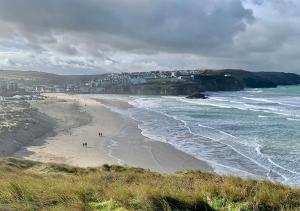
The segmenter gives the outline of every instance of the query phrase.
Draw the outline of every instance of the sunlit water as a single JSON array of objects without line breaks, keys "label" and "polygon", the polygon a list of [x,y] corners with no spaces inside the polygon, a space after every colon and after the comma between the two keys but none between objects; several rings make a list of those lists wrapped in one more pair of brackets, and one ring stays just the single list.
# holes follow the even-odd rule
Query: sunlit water
[{"label": "sunlit water", "polygon": [[183,97],[134,96],[122,96],[96,95],[100,98],[117,98],[128,102],[134,107],[124,111],[112,107],[112,109],[137,120],[143,135],[155,140],[168,143],[185,152],[195,157],[206,161],[212,165],[216,172],[223,174],[229,174],[259,178],[267,178],[292,185],[300,186],[300,86],[291,86],[272,89],[255,89],[237,92],[225,92],[209,93],[209,99],[187,99]]}]

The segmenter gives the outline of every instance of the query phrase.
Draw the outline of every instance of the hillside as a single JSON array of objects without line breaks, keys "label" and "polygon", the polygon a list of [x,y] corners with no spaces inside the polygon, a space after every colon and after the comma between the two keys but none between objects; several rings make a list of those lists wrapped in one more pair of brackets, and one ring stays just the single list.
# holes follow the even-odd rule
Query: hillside
[{"label": "hillside", "polygon": [[194,172],[183,172],[171,175],[163,175],[136,168],[105,165],[101,167],[84,169],[58,164],[46,164],[30,161],[7,158],[0,161],[0,210],[300,210],[300,189],[294,189],[285,186],[264,181],[244,180],[233,177],[223,177],[208,173]]},{"label": "hillside", "polygon": [[62,85],[72,82],[70,83],[79,82],[82,80],[92,80],[96,78],[100,78],[103,76],[101,75],[60,75],[43,72],[31,71],[24,71],[4,70],[0,70],[0,79],[15,80],[15,81],[20,82],[27,85]]},{"label": "hillside", "polygon": [[0,73],[0,77],[1,79],[14,80],[27,84],[47,84],[58,83],[63,82],[63,78],[59,75],[52,74],[48,73],[32,71],[21,71],[5,70],[1,70]]},{"label": "hillside", "polygon": [[37,85],[37,84],[50,85],[61,85],[65,84],[69,82],[79,82],[82,80],[92,80],[100,78],[104,76],[105,75],[59,75],[50,73],[34,71],[27,71],[7,70],[0,70],[0,79],[16,80],[17,81],[28,84],[32,84]]}]

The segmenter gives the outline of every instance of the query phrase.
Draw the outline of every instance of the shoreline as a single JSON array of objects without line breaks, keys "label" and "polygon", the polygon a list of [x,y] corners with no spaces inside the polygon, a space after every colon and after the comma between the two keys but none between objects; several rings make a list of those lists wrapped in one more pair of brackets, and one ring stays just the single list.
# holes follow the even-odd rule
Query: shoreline
[{"label": "shoreline", "polygon": [[[35,142],[35,146],[26,147],[22,150],[15,153],[15,156],[37,161],[48,162],[55,162],[68,164],[81,167],[93,167],[100,166],[104,164],[118,164],[139,167],[163,173],[171,173],[184,170],[192,170],[213,171],[211,167],[205,162],[197,159],[183,152],[176,149],[171,145],[146,138],[142,135],[137,122],[111,110],[100,100],[85,97],[78,95],[56,94],[46,94],[47,98],[46,101],[52,99],[61,100],[67,103],[76,103],[83,114],[91,116],[91,121],[84,124],[75,126],[70,129],[58,131],[55,136],[49,137],[42,141]],[[53,118],[55,116],[51,110],[53,106],[43,107],[43,112]],[[88,142],[88,148],[82,148],[82,142]],[[103,132],[103,137],[99,137],[98,132]],[[119,103],[113,100],[109,100],[109,103]],[[74,112],[64,110],[62,111],[66,116],[66,112]],[[58,125],[58,130],[63,126]],[[67,118],[68,121],[73,121]]]},{"label": "shoreline", "polygon": [[[213,171],[212,167],[206,162],[198,159],[184,152],[177,149],[170,144],[151,139],[143,135],[141,130],[137,121],[117,113],[125,119],[126,123],[120,131],[119,134],[113,137],[114,141],[113,146],[113,156],[118,158],[120,164],[126,163],[127,165],[145,168],[145,163],[147,164],[147,168],[153,171],[156,171],[164,173],[171,173],[184,170],[194,170]],[[101,99],[93,98],[107,107],[112,113],[111,107],[124,110],[125,109],[134,107],[126,102],[113,99]],[[118,144],[118,148],[114,148],[114,144]],[[124,141],[124,137],[130,137]],[[135,159],[137,155],[139,159]],[[148,161],[152,159],[152,163]]]}]

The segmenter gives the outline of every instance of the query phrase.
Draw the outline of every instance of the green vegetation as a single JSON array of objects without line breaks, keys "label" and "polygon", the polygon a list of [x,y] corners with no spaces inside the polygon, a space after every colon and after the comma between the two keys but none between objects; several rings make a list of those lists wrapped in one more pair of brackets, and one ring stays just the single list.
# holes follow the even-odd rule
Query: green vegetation
[{"label": "green vegetation", "polygon": [[36,80],[40,80],[44,81],[45,80],[49,80],[49,77],[55,77],[57,78],[58,76],[54,74],[40,72],[30,71],[21,71],[5,70],[1,70],[0,73],[0,78],[5,79],[22,80],[31,80],[29,81]]},{"label": "green vegetation", "polygon": [[107,165],[97,168],[79,168],[58,164],[45,164],[31,161],[8,158],[0,161],[0,210],[113,210],[117,211],[126,210],[300,210],[300,189],[294,189],[282,185],[264,181],[244,180],[234,177],[223,177],[208,173],[194,172],[183,172],[171,175],[163,175],[141,169]]},{"label": "green vegetation", "polygon": [[43,72],[33,71],[1,70],[0,71],[0,79],[9,80],[13,80],[23,84],[30,85],[64,85],[70,83],[78,83],[82,81],[82,80],[87,81],[102,78],[106,75],[60,75]]}]

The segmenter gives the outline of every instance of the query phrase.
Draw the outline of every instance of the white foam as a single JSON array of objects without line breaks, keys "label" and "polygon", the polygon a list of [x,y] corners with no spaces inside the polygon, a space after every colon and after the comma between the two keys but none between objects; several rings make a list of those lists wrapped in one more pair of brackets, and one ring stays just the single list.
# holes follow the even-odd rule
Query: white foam
[{"label": "white foam", "polygon": [[[275,178],[278,181],[283,181],[288,184],[293,183],[300,183],[299,177],[296,176],[300,173],[295,170],[291,170],[275,162],[267,155],[261,152],[261,146],[251,137],[251,141],[244,140],[235,135],[225,132],[222,128],[218,129],[211,126],[205,125],[199,120],[191,118],[184,113],[193,112],[199,111],[202,115],[204,111],[199,108],[200,106],[211,106],[221,108],[220,112],[224,109],[237,109],[245,111],[251,111],[269,113],[284,116],[290,121],[300,121],[300,116],[297,110],[292,110],[279,105],[268,105],[256,103],[251,104],[251,101],[263,102],[273,104],[273,100],[240,96],[237,96],[237,94],[218,93],[219,96],[204,100],[191,100],[181,97],[128,97],[129,102],[134,108],[128,110],[129,117],[139,122],[139,127],[143,136],[158,141],[172,144],[176,148],[189,154],[199,159],[204,160],[212,165],[217,173],[245,176],[266,178],[268,170],[272,169],[273,174],[268,176]],[[200,142],[205,138],[211,140],[217,146],[222,144],[235,152],[234,156],[241,159],[241,161],[252,166],[257,166],[257,169],[247,169],[234,166],[234,162],[223,160],[218,160],[218,157],[211,157],[214,149],[207,149],[207,152],[203,151],[207,147]],[[120,113],[124,115],[124,111],[109,107],[112,111]],[[260,114],[255,117],[262,118],[270,117]],[[196,130],[196,125],[206,129]],[[183,131],[177,134],[177,127]],[[114,149],[118,147],[113,144],[110,147]],[[209,112],[211,108],[204,107]],[[192,106],[188,104],[194,104],[199,106]],[[238,95],[244,95],[241,91]],[[122,163],[122,159],[117,162]],[[156,112],[152,114],[147,112]],[[161,119],[163,121],[156,121]]]},{"label": "white foam", "polygon": [[263,91],[262,90],[254,89],[250,89],[252,90],[248,89],[242,92],[253,93],[262,93]]},{"label": "white foam", "polygon": [[261,98],[256,98],[250,97],[252,98],[248,97],[241,97],[244,99],[255,101],[262,102],[271,103],[275,103],[272,101],[267,99]]},{"label": "white foam", "polygon": [[268,156],[268,161],[271,163],[275,166],[289,172],[297,175],[300,175],[300,172],[297,172],[286,168],[276,163],[269,157]]},{"label": "white foam", "polygon": [[222,105],[214,103],[208,100],[189,100],[181,98],[179,100],[183,102],[192,103],[190,104],[205,105],[212,106],[222,108],[233,108],[232,106]]},{"label": "white foam", "polygon": [[258,115],[259,118],[267,118],[267,116],[262,115]]},{"label": "white foam", "polygon": [[[226,143],[221,138],[216,140],[215,140],[229,147],[237,153],[246,158],[250,160],[254,163],[262,168],[266,169],[266,171],[270,170],[265,166],[258,162],[252,158],[249,157],[242,153],[230,144]],[[141,127],[139,128],[143,130],[142,134],[147,137],[158,141],[161,141],[171,143],[164,138],[156,136],[148,132],[150,131],[145,129]],[[182,122],[183,122],[185,128],[192,134],[196,135],[198,134],[194,134],[188,126],[186,121],[180,119],[176,116],[169,115],[165,113],[161,112],[161,114],[172,118],[178,121],[178,120]],[[219,130],[216,129],[211,127],[205,126],[206,128],[210,128],[217,131],[222,134],[228,136],[232,138],[236,138],[236,137],[223,131]],[[182,150],[184,150],[179,145],[173,142],[171,144],[175,145],[177,149]],[[234,141],[242,145],[246,145],[244,144],[246,143],[239,142],[237,139]],[[213,137],[202,135],[201,136],[211,139]],[[186,152],[190,154],[189,150],[188,152],[187,150]],[[228,165],[227,168],[230,168]],[[246,144],[247,145],[249,146],[251,145]]]},{"label": "white foam", "polygon": [[124,165],[125,163],[125,161],[113,155],[113,150],[118,148],[119,145],[118,142],[112,139],[111,139],[108,145],[107,144],[108,151],[108,155],[115,160],[116,160],[119,165]]},{"label": "white foam", "polygon": [[[227,143],[229,142],[223,142],[226,141],[222,138],[218,138],[220,139],[213,139],[229,147],[237,153],[246,158],[257,165],[266,170],[266,173],[270,169],[265,165],[261,163],[249,156],[244,154],[237,149],[231,144]],[[223,135],[227,136],[234,139],[235,140],[231,140],[241,145],[245,145],[245,143],[240,142],[236,137],[223,131],[217,129],[212,127],[202,125],[198,125],[204,127],[209,128],[218,132]],[[178,120],[182,122],[184,127],[192,134],[197,135],[192,132],[186,121],[181,119],[176,116],[167,114],[163,112],[159,112],[162,114],[168,117],[170,117],[178,121]],[[142,134],[148,137],[158,141],[169,142],[164,138],[156,136],[153,136],[149,130],[145,131],[145,129],[141,128],[143,130]],[[174,146],[180,150],[183,150],[180,145],[177,144],[173,142],[171,144],[176,145]],[[279,175],[286,181],[286,177],[280,173],[274,170],[275,173]],[[211,139],[213,137],[201,134],[201,136]],[[188,151],[185,151],[190,154],[190,150],[184,149]],[[259,157],[263,157],[263,153],[262,155],[260,152]],[[246,144],[246,146],[249,145],[247,146],[253,147],[252,145]],[[230,168],[232,167],[226,166],[226,168]],[[267,160],[264,157],[263,160]],[[260,146],[256,146],[255,150],[256,148]]]},{"label": "white foam", "polygon": [[140,108],[148,109],[160,107],[160,105],[159,98],[154,99],[152,98],[138,98],[128,102],[131,105],[135,107]]},{"label": "white foam", "polygon": [[286,118],[287,120],[292,121],[296,121],[300,122],[300,119],[290,118]]},{"label": "white foam", "polygon": [[299,105],[298,105],[287,103],[280,101],[276,100],[278,101],[262,98],[256,98],[250,97],[252,98],[248,97],[241,97],[244,99],[250,100],[254,101],[263,102],[269,103],[282,105],[286,106],[295,107],[299,107]]},{"label": "white foam", "polygon": [[[300,114],[294,112],[300,112],[300,111],[292,111],[289,109],[284,110],[275,107],[267,106],[262,106],[254,105],[240,101],[232,100],[226,100],[221,98],[215,97],[211,97],[210,99],[206,100],[188,100],[181,98],[179,99],[180,101],[199,105],[207,106],[211,106],[220,108],[235,109],[243,110],[243,111],[247,110],[255,112],[261,112],[273,114],[281,116],[298,117],[300,117]],[[265,102],[273,102],[266,99],[254,98],[257,100]],[[250,99],[252,98],[245,97],[241,97],[246,99]]]}]

